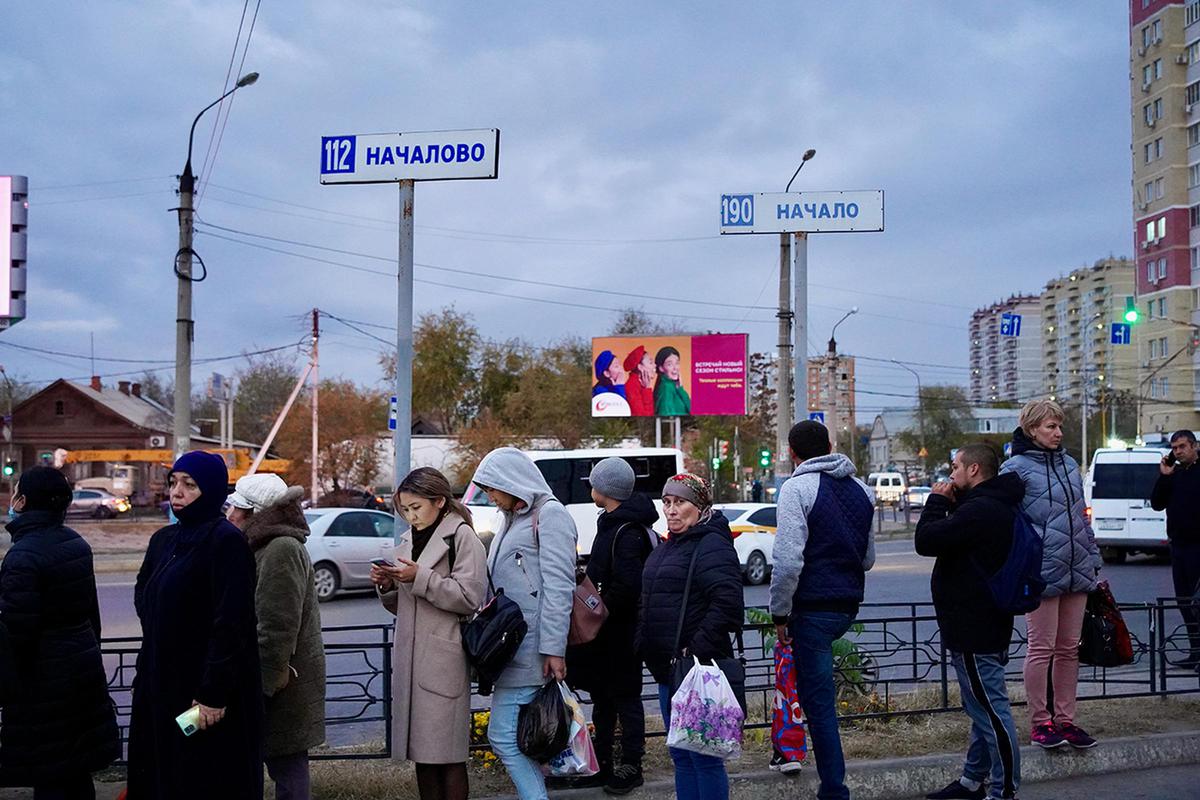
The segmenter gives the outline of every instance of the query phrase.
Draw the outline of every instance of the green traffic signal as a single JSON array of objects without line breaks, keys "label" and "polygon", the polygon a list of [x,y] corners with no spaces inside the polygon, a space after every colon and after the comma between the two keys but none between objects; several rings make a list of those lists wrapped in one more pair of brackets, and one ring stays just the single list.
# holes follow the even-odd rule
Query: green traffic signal
[{"label": "green traffic signal", "polygon": [[760,466],[765,467],[769,467],[771,462],[771,453],[769,449],[764,448],[760,450]]},{"label": "green traffic signal", "polygon": [[712,458],[712,466],[714,470],[720,469],[721,460],[717,457]]},{"label": "green traffic signal", "polygon": [[1140,316],[1136,304],[1135,298],[1130,296],[1126,298],[1126,305],[1124,314],[1124,318],[1127,323],[1134,324],[1138,322]]}]

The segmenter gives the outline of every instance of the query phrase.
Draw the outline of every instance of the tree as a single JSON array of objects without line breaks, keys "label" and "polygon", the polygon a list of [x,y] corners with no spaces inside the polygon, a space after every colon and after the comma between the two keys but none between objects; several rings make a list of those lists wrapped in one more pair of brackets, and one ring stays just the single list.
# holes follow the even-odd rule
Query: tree
[{"label": "tree", "polygon": [[236,372],[237,387],[234,402],[234,421],[237,437],[250,442],[262,444],[296,384],[299,373],[293,357],[281,352],[255,357],[247,357],[247,364]]},{"label": "tree", "polygon": [[[928,451],[926,463],[933,467],[948,462],[950,450],[958,448],[972,435],[974,420],[969,403],[962,387],[954,385],[931,385],[923,388],[921,395],[923,408],[924,428],[924,444]],[[919,422],[914,411],[914,429],[900,432],[899,439],[906,449],[918,454],[922,446],[922,437]]]},{"label": "tree", "polygon": [[141,392],[143,396],[169,409],[173,407],[174,385],[173,380],[162,377],[160,372],[145,371],[138,380],[141,386]]},{"label": "tree", "polygon": [[529,362],[521,372],[518,388],[506,398],[501,420],[515,434],[526,437],[546,437],[556,440],[561,448],[576,448],[591,429],[591,344],[581,339],[565,339],[557,344],[540,350],[538,356]]},{"label": "tree", "polygon": [[[381,432],[386,431],[387,413],[384,395],[378,391],[356,386],[353,382],[342,379],[325,379],[320,383],[318,458],[318,480],[323,488],[328,485],[335,491],[349,487],[370,486],[380,469],[379,443]],[[307,396],[297,402],[280,431],[274,449],[293,462],[288,477],[289,482],[307,485],[311,482],[311,398]]]},{"label": "tree", "polygon": [[520,388],[521,374],[531,361],[537,358],[536,351],[517,338],[504,342],[485,342],[482,346],[478,360],[477,379],[474,384],[470,405],[474,416],[485,414],[499,415],[503,410],[508,397]]},{"label": "tree", "polygon": [[[412,408],[414,415],[424,416],[447,433],[457,432],[479,409],[472,408],[470,400],[477,392],[477,368],[480,340],[478,330],[470,316],[455,311],[453,307],[447,307],[437,312],[430,312],[420,316],[414,329]],[[390,387],[395,381],[396,363],[394,351],[379,356],[385,380]]]},{"label": "tree", "polygon": [[669,335],[683,332],[678,323],[665,323],[657,321],[641,308],[628,307],[619,312],[611,332],[612,336],[641,335]]}]

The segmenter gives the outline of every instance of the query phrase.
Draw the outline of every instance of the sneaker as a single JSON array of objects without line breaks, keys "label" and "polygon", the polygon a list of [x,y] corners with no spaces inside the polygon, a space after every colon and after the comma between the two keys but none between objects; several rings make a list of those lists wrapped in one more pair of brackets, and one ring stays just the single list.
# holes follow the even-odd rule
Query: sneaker
[{"label": "sneaker", "polygon": [[942,789],[924,796],[929,800],[984,800],[986,794],[983,785],[973,791],[964,786],[959,780],[956,779]]},{"label": "sneaker", "polygon": [[1063,723],[1057,727],[1062,737],[1071,747],[1078,749],[1087,749],[1093,747],[1097,744],[1097,740],[1089,735],[1082,729],[1070,723]]},{"label": "sneaker", "polygon": [[769,764],[769,769],[784,774],[792,774],[800,772],[803,764],[799,761],[787,759],[783,754],[776,750]]},{"label": "sneaker", "polygon": [[644,784],[643,772],[640,766],[625,764],[621,764],[614,769],[610,778],[604,786],[604,791],[611,795],[625,795]]},{"label": "sneaker", "polygon": [[1045,749],[1052,749],[1066,745],[1067,741],[1053,723],[1044,723],[1035,727],[1031,735],[1031,743],[1036,745]]},{"label": "sneaker", "polygon": [[[599,772],[595,775],[557,779],[563,782],[551,788],[567,789],[586,788],[597,788],[605,786],[612,779],[613,771],[609,765],[601,763]],[[546,777],[547,787],[551,786],[550,782],[554,778]]]}]

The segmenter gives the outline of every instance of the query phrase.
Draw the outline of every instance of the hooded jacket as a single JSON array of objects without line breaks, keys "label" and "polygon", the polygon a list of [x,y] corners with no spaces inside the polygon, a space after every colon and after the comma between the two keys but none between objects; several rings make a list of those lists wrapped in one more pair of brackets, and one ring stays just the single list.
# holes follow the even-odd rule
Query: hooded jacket
[{"label": "hooded jacket", "polygon": [[1091,526],[1086,517],[1081,475],[1077,462],[1060,447],[1053,451],[1043,449],[1030,440],[1020,427],[1013,434],[1012,455],[1001,467],[1000,474],[1015,473],[1026,487],[1022,507],[1043,539],[1043,560],[1042,577],[1048,584],[1042,596],[1051,597],[1074,592],[1089,592],[1096,587],[1098,574],[1102,563]]},{"label": "hooded jacket", "polygon": [[936,557],[931,578],[931,592],[943,641],[947,649],[960,653],[993,654],[1007,652],[1012,637],[1013,615],[998,609],[986,584],[986,578],[996,573],[1005,563],[1012,546],[1012,535],[1015,511],[1024,494],[1024,486],[1015,474],[1007,473],[985,481],[968,491],[957,504],[939,494],[930,494],[916,528],[915,549],[919,555]]},{"label": "hooded jacket", "polygon": [[654,548],[648,531],[660,517],[653,503],[645,494],[635,493],[614,510],[600,514],[597,523],[597,531],[587,568],[587,575],[598,588],[609,614],[594,641],[569,649],[568,678],[572,684],[591,692],[604,691],[617,696],[640,695],[642,680],[642,663],[634,647],[644,566]]},{"label": "hooded jacket", "polygon": [[7,523],[14,542],[0,566],[0,623],[7,628],[18,684],[5,687],[0,729],[0,785],[46,784],[68,775],[99,770],[121,756],[115,710],[107,692],[107,677],[100,650],[101,623],[90,547],[77,533],[63,525],[63,516],[47,510],[29,510]]},{"label": "hooded jacket", "polygon": [[781,488],[778,503],[778,524],[773,555],[774,563],[770,588],[770,610],[777,623],[787,622],[793,612],[802,609],[839,611],[854,614],[864,597],[865,575],[874,565],[875,551],[873,527],[874,499],[871,490],[855,476],[854,464],[843,454],[830,454],[803,461]]},{"label": "hooded jacket", "polygon": [[514,511],[502,513],[506,524],[492,542],[487,562],[494,586],[519,605],[530,630],[512,660],[496,683],[500,687],[542,686],[543,656],[565,656],[575,582],[576,546],[577,534],[574,523],[567,511],[553,495],[541,472],[529,457],[516,448],[506,447],[492,451],[483,459],[472,480],[475,484],[500,490],[519,499],[524,504]]},{"label": "hooded jacket", "polygon": [[[637,649],[658,684],[670,684],[671,662],[683,650],[701,659],[726,658],[733,655],[730,635],[740,630],[744,620],[744,601],[740,566],[727,520],[717,511],[708,522],[701,522],[684,532],[672,535],[652,552],[645,565],[636,639]],[[682,601],[693,552],[698,553],[686,609]],[[681,616],[683,621],[678,650],[674,646]]]},{"label": "hooded jacket", "polygon": [[266,712],[264,731],[264,756],[268,758],[302,753],[322,743],[325,738],[324,714],[326,666],[313,568],[304,544],[310,532],[299,503],[303,490],[293,486],[273,505],[253,514],[243,529],[255,558],[257,577],[255,598],[258,644]]}]

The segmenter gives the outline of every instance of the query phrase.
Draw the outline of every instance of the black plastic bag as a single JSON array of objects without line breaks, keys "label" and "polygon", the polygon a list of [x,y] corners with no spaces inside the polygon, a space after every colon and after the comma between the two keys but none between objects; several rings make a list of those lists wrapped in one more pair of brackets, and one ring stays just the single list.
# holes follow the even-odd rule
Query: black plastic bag
[{"label": "black plastic bag", "polygon": [[568,748],[571,723],[571,716],[556,680],[551,679],[540,688],[528,705],[521,706],[518,717],[517,741],[520,751],[533,760],[541,764],[548,763]]}]

